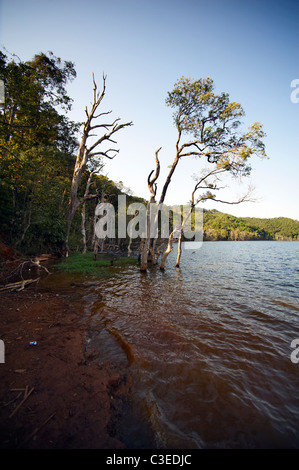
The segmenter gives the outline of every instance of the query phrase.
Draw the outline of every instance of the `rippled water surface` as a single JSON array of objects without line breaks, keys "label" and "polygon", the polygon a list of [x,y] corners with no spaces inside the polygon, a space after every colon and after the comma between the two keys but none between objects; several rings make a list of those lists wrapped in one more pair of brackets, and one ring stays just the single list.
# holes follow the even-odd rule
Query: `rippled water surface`
[{"label": "rippled water surface", "polygon": [[[91,287],[86,296],[86,311],[91,339],[97,346],[102,359],[127,364],[133,379],[133,406],[137,414],[149,424],[157,448],[299,448],[299,365],[291,361],[291,342],[299,336],[299,242],[205,242],[200,250],[184,250],[180,269],[174,269],[176,250],[169,256],[165,273],[153,266],[146,275],[140,273],[137,265],[118,268],[97,287]],[[144,441],[141,445],[150,447],[154,444]]]}]

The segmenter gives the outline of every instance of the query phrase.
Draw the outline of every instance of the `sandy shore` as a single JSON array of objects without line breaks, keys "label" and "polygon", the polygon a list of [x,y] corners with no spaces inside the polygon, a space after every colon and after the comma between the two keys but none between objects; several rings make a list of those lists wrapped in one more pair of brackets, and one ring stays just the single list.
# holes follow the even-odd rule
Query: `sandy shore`
[{"label": "sandy shore", "polygon": [[[121,449],[126,447],[117,436],[117,417],[130,394],[131,380],[123,371],[119,371],[112,365],[92,361],[92,353],[86,347],[86,333],[82,316],[82,306],[79,301],[61,293],[39,291],[37,287],[29,287],[20,292],[8,292],[0,293],[0,338],[5,343],[5,363],[0,365],[0,449],[57,449],[86,449],[90,448],[107,449]],[[31,341],[36,341],[36,345],[30,345]]]}]

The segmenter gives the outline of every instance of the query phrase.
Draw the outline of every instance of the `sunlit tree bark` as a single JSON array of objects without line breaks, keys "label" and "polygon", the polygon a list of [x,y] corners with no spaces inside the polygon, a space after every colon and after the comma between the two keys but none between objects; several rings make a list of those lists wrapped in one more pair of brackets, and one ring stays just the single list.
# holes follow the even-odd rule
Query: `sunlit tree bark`
[{"label": "sunlit tree bark", "polygon": [[146,236],[142,243],[143,245],[143,251],[141,261],[140,271],[143,272],[147,271],[148,256],[150,248],[150,244],[151,238],[150,239],[151,208],[151,204],[155,202],[155,198],[157,189],[156,180],[158,179],[160,172],[160,163],[158,158],[158,154],[161,149],[160,147],[155,153],[156,169],[154,176],[151,179],[154,170],[149,174],[148,179],[148,186],[151,196],[147,205],[146,217],[147,217],[146,229],[147,231]]},{"label": "sunlit tree bark", "polygon": [[[73,218],[79,206],[83,204],[86,200],[98,197],[97,194],[84,196],[81,198],[78,197],[79,186],[81,182],[83,173],[89,160],[95,157],[103,157],[113,159],[120,150],[113,148],[100,150],[99,147],[104,143],[110,142],[114,144],[117,143],[111,138],[120,130],[133,124],[131,122],[120,124],[120,118],[115,119],[112,123],[93,124],[94,120],[111,113],[112,111],[96,114],[97,110],[101,103],[105,95],[106,89],[106,76],[103,76],[103,84],[101,93],[97,91],[97,86],[93,75],[93,103],[89,112],[86,106],[85,112],[86,114],[86,120],[83,127],[83,131],[81,140],[75,163],[71,187],[69,203],[66,216],[66,231],[65,250],[67,255],[69,250],[68,245],[70,230]],[[89,145],[87,140],[91,137],[96,135],[91,132],[105,129],[106,132],[103,135],[95,140],[95,142]]]}]

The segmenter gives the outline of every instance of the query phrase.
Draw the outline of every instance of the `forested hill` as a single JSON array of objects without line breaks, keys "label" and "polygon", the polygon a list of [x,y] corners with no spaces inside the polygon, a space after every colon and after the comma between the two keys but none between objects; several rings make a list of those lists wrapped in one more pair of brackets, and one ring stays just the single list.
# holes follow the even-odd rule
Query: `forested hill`
[{"label": "forested hill", "polygon": [[214,210],[204,210],[203,215],[204,240],[299,240],[299,221],[284,217],[272,218],[263,218],[237,217]]}]

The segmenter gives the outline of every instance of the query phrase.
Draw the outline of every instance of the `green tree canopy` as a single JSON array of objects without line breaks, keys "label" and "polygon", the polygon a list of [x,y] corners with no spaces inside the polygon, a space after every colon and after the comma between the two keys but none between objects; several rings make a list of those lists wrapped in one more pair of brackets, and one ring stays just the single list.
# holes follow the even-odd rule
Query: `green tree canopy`
[{"label": "green tree canopy", "polygon": [[0,136],[2,149],[6,149],[9,153],[20,149],[26,150],[36,145],[54,145],[64,152],[73,152],[77,144],[75,137],[78,125],[68,120],[65,113],[59,113],[56,108],[60,108],[65,111],[70,109],[72,100],[68,96],[66,90],[66,83],[76,77],[74,66],[71,62],[63,62],[60,58],[56,58],[52,53],[36,55],[32,61],[24,62],[7,61],[7,57],[0,51],[0,79],[4,80],[5,90],[5,103],[0,116],[1,130]]},{"label": "green tree canopy", "polygon": [[9,60],[4,53],[0,51],[0,78],[5,84],[5,102],[0,108],[0,197],[2,201],[0,219],[2,237],[15,245],[23,242],[25,235],[36,247],[43,238],[45,247],[49,248],[51,243],[55,243],[62,238],[63,226],[64,193],[70,182],[70,177],[74,162],[73,153],[77,145],[76,135],[79,125],[69,120],[66,113],[70,110],[72,101],[66,90],[67,83],[75,77],[76,73],[72,62],[63,61],[52,53],[35,55],[31,61],[23,62],[19,59]]},{"label": "green tree canopy", "polygon": [[263,140],[264,134],[261,123],[255,122],[245,133],[241,133],[241,119],[245,113],[240,103],[230,101],[228,93],[215,94],[214,89],[214,81],[208,77],[203,79],[195,80],[183,77],[176,82],[172,91],[168,93],[166,104],[174,109],[173,117],[175,125],[178,131],[177,154],[179,158],[189,156],[206,157],[209,163],[218,163],[231,172],[245,175],[250,173],[251,167],[248,159],[254,155],[262,157],[266,156]]}]

